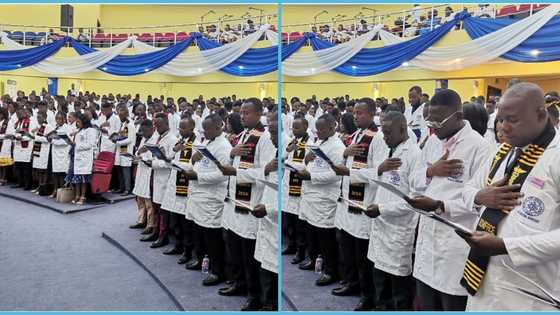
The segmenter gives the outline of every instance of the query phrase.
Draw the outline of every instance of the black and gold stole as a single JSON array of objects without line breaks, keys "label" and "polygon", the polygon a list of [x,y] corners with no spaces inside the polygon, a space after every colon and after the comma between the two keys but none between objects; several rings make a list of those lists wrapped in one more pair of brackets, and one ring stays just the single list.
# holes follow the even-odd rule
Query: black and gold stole
[{"label": "black and gold stole", "polygon": [[[536,163],[555,136],[555,130],[552,124],[549,122],[542,133],[530,144],[521,153],[517,159],[507,164],[505,175],[507,181],[506,185],[523,184]],[[465,265],[463,277],[460,282],[463,287],[465,287],[470,295],[475,295],[483,281],[490,257],[480,255],[471,249]],[[476,231],[485,231],[497,236],[497,229],[500,222],[508,215],[509,211],[502,209],[497,209],[487,208],[482,214],[477,224]],[[493,160],[486,184],[490,185],[500,166],[513,148],[508,144],[502,144],[495,156]]]},{"label": "black and gold stole", "polygon": [[[9,120],[9,118],[6,118],[0,126],[0,135],[5,135],[6,131],[7,131],[7,127]],[[2,145],[4,140],[2,139],[0,139],[0,148]]]},{"label": "black and gold stole", "polygon": [[[258,142],[264,131],[264,126],[259,122],[255,128],[248,132],[248,136],[244,135],[245,141],[242,143],[248,146],[250,150],[248,154],[241,156],[239,167],[239,169],[245,169],[252,168],[254,164],[256,149]],[[236,182],[235,196],[235,200],[243,201],[249,203],[251,199],[252,188],[252,184],[246,183],[240,184]],[[248,214],[250,210],[240,207],[236,206],[235,209],[236,213]]]},{"label": "black and gold stole", "polygon": [[[359,134],[356,139],[357,143],[356,144],[364,149],[362,153],[354,156],[352,164],[352,169],[362,169],[368,167],[368,157],[369,149],[371,142],[377,131],[377,126],[374,124],[364,131],[362,137],[358,140]],[[366,184],[362,183],[355,184],[350,184],[349,187],[348,199],[357,202],[358,204],[362,204],[364,200],[365,196],[365,188]],[[349,205],[347,210],[351,213],[358,214],[362,212],[362,210],[358,208]]]},{"label": "black and gold stole", "polygon": [[[192,151],[193,143],[195,139],[195,135],[185,139],[183,138],[176,144],[183,143],[184,147],[182,151],[180,152],[180,156],[179,161],[183,163],[189,163],[192,156]],[[183,172],[177,172],[176,177],[176,196],[187,197],[188,193],[188,186],[189,182],[185,173]]]},{"label": "black and gold stole", "polygon": [[[302,180],[297,174],[296,172],[290,172],[289,179],[289,196],[300,197],[301,195]],[[309,138],[307,134],[297,142],[297,146],[293,154],[292,160],[293,162],[302,163],[304,162],[306,152],[305,147],[306,143]]]},{"label": "black and gold stole", "polygon": [[[32,155],[35,157],[39,157],[42,145],[42,143],[35,141],[34,142],[32,150]],[[46,124],[42,124],[37,131],[36,136],[43,136],[46,126]]]},{"label": "black and gold stole", "polygon": [[[128,137],[129,129],[129,121],[127,118],[123,123],[121,130],[119,134],[120,137]],[[124,145],[119,147],[119,152],[122,153],[128,153],[128,145]]]},{"label": "black and gold stole", "polygon": [[[23,119],[18,121],[16,124],[16,128],[18,132],[22,132],[29,133],[30,122],[30,118],[27,117]],[[29,141],[21,141],[20,144],[22,148],[27,148],[29,144]]]}]

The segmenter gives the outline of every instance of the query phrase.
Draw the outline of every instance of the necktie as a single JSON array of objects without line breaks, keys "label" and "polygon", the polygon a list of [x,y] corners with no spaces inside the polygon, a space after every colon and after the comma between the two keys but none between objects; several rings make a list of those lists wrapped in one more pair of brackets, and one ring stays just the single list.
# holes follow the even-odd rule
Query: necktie
[{"label": "necktie", "polygon": [[511,176],[511,171],[512,173],[513,169],[517,163],[517,161],[520,157],[523,151],[521,148],[516,147],[514,152],[511,156],[514,158],[510,158],[506,167],[505,174],[508,178]]}]

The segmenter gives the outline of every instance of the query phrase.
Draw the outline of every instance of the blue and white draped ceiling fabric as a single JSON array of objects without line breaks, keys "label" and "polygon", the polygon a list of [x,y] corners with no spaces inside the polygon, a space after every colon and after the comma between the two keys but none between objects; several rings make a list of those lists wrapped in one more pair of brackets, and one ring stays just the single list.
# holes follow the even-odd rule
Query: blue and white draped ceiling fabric
[{"label": "blue and white draped ceiling fabric", "polygon": [[71,39],[68,36],[63,38],[44,45],[22,50],[0,50],[0,71],[5,71],[14,70],[30,66],[35,64],[53,55]]}]

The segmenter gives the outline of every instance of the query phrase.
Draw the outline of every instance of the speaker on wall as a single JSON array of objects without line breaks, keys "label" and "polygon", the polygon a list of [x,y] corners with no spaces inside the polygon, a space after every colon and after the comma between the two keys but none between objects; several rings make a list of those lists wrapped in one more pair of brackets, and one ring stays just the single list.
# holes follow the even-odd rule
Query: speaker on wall
[{"label": "speaker on wall", "polygon": [[66,5],[61,5],[61,27],[62,32],[66,32],[68,30],[69,33],[73,32],[73,7],[72,5],[64,4]]}]

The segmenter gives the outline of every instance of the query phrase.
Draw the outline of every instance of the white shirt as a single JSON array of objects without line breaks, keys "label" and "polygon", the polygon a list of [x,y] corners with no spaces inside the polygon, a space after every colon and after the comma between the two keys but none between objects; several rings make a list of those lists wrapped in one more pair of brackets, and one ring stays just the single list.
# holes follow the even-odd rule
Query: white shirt
[{"label": "white shirt", "polygon": [[[560,136],[557,134],[533,168],[522,186],[521,191],[524,195],[519,206],[515,207],[498,225],[497,236],[503,238],[508,254],[491,257],[485,276],[479,290],[475,296],[469,296],[467,310],[502,311],[536,311],[545,310],[552,311],[557,309],[520,294],[507,291],[501,288],[512,286],[526,289],[534,293],[543,294],[518,276],[507,270],[501,263],[504,262],[543,287],[557,297],[560,295],[560,172],[558,166],[558,158],[560,154]],[[469,182],[463,194],[463,201],[473,210],[475,193],[484,187],[494,155],[487,155],[485,162],[473,180]],[[493,182],[500,180],[504,175],[507,162],[507,156],[494,176]]]},{"label": "white shirt", "polygon": [[[443,216],[467,227],[473,227],[478,217],[461,202],[457,202],[461,195],[465,185],[483,165],[491,149],[490,145],[475,131],[471,127],[468,121],[464,120],[465,126],[450,139],[442,144],[438,144],[437,140],[428,140],[423,150],[426,163],[433,164],[443,156],[445,148],[450,151],[448,159],[461,159],[464,167],[462,174],[456,177],[433,177],[429,183],[424,194],[436,200],[443,200],[445,204],[445,211]],[[416,257],[413,276],[434,289],[448,294],[464,296],[468,293],[459,283],[463,273],[463,268],[469,249],[467,243],[455,233],[453,229],[426,217],[421,217],[419,227],[416,249]]]}]

